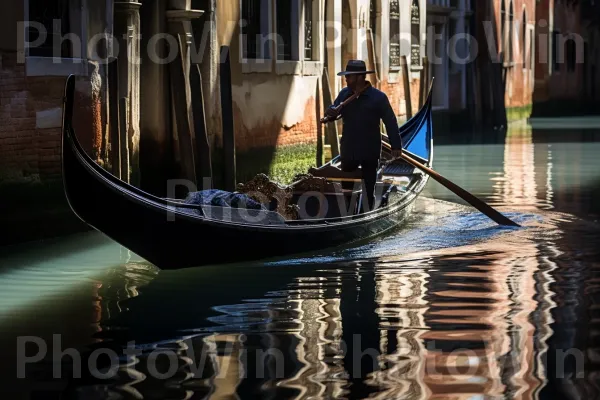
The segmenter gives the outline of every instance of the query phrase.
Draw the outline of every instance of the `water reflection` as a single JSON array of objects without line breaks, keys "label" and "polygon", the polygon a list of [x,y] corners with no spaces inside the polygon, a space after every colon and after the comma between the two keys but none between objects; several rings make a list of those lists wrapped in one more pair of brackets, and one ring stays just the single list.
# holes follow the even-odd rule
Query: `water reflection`
[{"label": "water reflection", "polygon": [[[597,218],[600,212],[598,199],[600,195],[600,159],[596,156],[600,151],[600,131],[595,130],[551,129],[533,129],[526,123],[511,125],[502,143],[436,146],[435,168],[447,177],[461,186],[476,194],[490,204],[499,207],[509,207],[516,210],[555,210],[585,217],[592,215]],[[434,181],[429,186],[431,197],[463,203],[463,201]]]},{"label": "water reflection", "polygon": [[[44,251],[4,269],[6,279],[0,281],[2,307],[2,348],[13,348],[16,335],[38,335],[52,348],[54,332],[61,335],[60,349],[76,348],[82,359],[82,377],[73,379],[73,361],[67,356],[57,361],[50,350],[43,360],[27,364],[27,380],[17,380],[18,391],[48,398],[59,393],[66,398],[183,399],[281,398],[290,399],[370,398],[383,399],[497,399],[588,399],[600,397],[597,373],[600,362],[598,318],[599,229],[596,223],[566,213],[571,210],[590,216],[595,172],[584,163],[596,163],[594,141],[584,144],[554,143],[539,133],[527,129],[511,131],[504,145],[448,146],[437,151],[436,169],[517,218],[524,229],[503,229],[470,208],[424,198],[418,202],[415,215],[398,234],[343,251],[279,263],[161,271],[112,244],[84,242],[72,246],[88,249],[77,256],[73,249],[51,259]],[[432,196],[457,200],[433,183],[429,189]],[[14,375],[14,361],[2,372],[3,380]],[[100,374],[113,374],[110,379],[100,379]]]},{"label": "water reflection", "polygon": [[[122,352],[116,377],[112,381],[94,380],[89,385],[75,384],[70,390],[79,398],[88,398],[102,388],[107,398],[111,393],[126,398],[346,398],[415,399],[438,398],[551,398],[561,392],[561,397],[580,386],[595,397],[599,392],[593,390],[594,345],[587,326],[566,326],[583,319],[588,310],[579,291],[586,276],[597,272],[597,250],[585,248],[572,237],[565,237],[562,224],[577,227],[574,232],[598,239],[597,231],[561,216],[561,222],[532,222],[527,230],[505,233],[481,243],[399,256],[389,253],[378,258],[322,264],[264,266],[251,264],[220,271],[216,268],[158,272],[143,264],[131,263],[112,269],[101,276],[102,331],[94,336],[103,340],[99,345]],[[560,351],[575,348],[592,351],[583,355],[587,367],[576,380],[577,364],[557,358]],[[578,252],[582,258],[575,264],[566,262]],[[596,286],[588,285],[588,295],[597,296]]]}]

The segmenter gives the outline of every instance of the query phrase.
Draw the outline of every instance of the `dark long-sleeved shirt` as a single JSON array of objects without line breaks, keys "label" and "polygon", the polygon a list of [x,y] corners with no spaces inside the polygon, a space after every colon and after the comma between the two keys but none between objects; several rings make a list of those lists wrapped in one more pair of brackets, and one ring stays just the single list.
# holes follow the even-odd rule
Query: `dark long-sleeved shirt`
[{"label": "dark long-sleeved shirt", "polygon": [[[379,159],[381,155],[381,140],[380,121],[383,121],[393,149],[402,149],[402,142],[396,117],[386,94],[371,86],[358,97],[342,108],[341,115],[343,122],[343,128],[340,153],[342,158],[352,160],[368,160]],[[341,90],[333,105],[338,105],[353,94],[352,90],[347,87]]]}]

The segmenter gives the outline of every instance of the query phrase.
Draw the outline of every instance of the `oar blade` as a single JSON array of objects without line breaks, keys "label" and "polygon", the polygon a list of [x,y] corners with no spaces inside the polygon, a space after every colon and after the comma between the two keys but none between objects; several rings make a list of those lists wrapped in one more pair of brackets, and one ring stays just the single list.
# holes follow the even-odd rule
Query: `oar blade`
[{"label": "oar blade", "polygon": [[427,167],[406,154],[404,152],[400,157],[412,165],[428,174],[438,182],[450,190],[491,219],[500,225],[520,227],[520,225],[505,216],[490,206],[486,203],[470,193],[433,170]]}]

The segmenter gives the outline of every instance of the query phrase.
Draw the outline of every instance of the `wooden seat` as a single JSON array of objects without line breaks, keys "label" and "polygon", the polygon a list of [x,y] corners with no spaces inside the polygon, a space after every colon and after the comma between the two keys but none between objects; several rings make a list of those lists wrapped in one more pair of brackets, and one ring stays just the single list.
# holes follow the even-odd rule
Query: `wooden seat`
[{"label": "wooden seat", "polygon": [[329,164],[319,168],[310,168],[309,173],[314,176],[327,178],[329,180],[338,181],[349,180],[353,181],[356,180],[360,180],[362,176],[362,172],[359,166],[357,170],[350,172],[346,172],[330,164]]},{"label": "wooden seat", "polygon": [[[311,168],[309,171],[310,174],[317,177],[323,177],[330,181],[342,181],[353,182],[360,181],[362,177],[362,172],[360,166],[357,170],[349,172],[342,171],[341,169],[329,164],[320,168]],[[412,176],[415,172],[415,167],[401,160],[397,160],[378,170],[378,176]]]},{"label": "wooden seat", "polygon": [[415,167],[409,164],[402,160],[397,160],[383,168],[382,174],[389,176],[409,176],[414,175],[415,171]]}]

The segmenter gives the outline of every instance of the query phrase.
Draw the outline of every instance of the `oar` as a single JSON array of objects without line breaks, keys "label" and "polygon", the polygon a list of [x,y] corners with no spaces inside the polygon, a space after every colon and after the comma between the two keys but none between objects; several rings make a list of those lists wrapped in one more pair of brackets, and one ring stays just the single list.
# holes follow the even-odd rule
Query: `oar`
[{"label": "oar", "polygon": [[[453,192],[500,225],[513,226],[519,227],[520,225],[506,217],[490,206],[467,191],[452,182],[433,170],[422,164],[408,155],[404,152],[401,153],[400,158],[417,168],[423,171],[432,177],[438,182]],[[391,149],[391,147],[388,143],[381,141],[385,146]]]},{"label": "oar", "polygon": [[[348,104],[353,101],[368,88],[372,85],[368,81],[363,88],[359,91],[354,93],[336,107],[333,107],[333,109],[339,112],[340,112],[342,108]],[[322,123],[327,123],[335,120],[339,118],[341,114],[338,114],[337,117],[333,117],[327,116],[323,117],[320,121]]]}]

